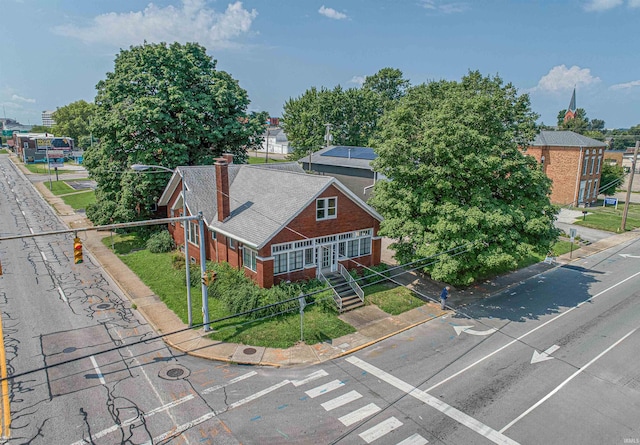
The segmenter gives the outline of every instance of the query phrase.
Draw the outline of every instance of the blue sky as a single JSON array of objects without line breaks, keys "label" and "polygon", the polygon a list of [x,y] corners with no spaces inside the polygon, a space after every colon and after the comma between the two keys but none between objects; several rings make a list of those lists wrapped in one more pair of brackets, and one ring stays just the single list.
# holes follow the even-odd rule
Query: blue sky
[{"label": "blue sky", "polygon": [[604,119],[607,128],[627,128],[640,123],[640,64],[637,59],[640,40],[640,0],[503,0],[481,1],[399,0],[290,0],[229,2],[221,0],[62,0],[0,0],[2,53],[0,65],[0,100],[2,117],[16,118],[23,124],[41,124],[41,113],[81,99],[93,102],[96,83],[113,70],[114,57],[121,49],[144,42],[198,41],[218,63],[218,69],[229,72],[250,95],[250,111],[267,111],[273,116],[281,116],[285,101],[299,96],[311,87],[358,87],[364,78],[385,67],[399,68],[413,85],[439,79],[458,80],[470,70],[500,77],[531,97],[532,107],[546,125],[555,125],[558,112],[568,106],[573,88],[577,89],[577,106],[586,109],[588,118]]}]

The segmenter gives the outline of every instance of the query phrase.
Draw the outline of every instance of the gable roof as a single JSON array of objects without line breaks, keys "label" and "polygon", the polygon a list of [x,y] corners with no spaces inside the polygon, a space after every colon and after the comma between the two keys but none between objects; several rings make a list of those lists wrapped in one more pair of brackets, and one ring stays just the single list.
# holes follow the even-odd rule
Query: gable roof
[{"label": "gable roof", "polygon": [[530,146],[547,146],[570,147],[607,147],[606,143],[597,140],[592,138],[581,135],[572,131],[556,131],[542,130],[536,137]]},{"label": "gable roof", "polygon": [[184,178],[186,189],[186,201],[190,215],[202,211],[205,222],[209,228],[258,249],[265,245],[288,225],[290,221],[306,208],[329,186],[334,185],[364,210],[380,221],[382,217],[375,211],[333,177],[307,174],[296,162],[257,165],[237,164],[228,164],[230,208],[230,216],[222,222],[218,221],[215,166],[198,166],[178,167],[157,205],[167,205],[180,180],[180,174]]},{"label": "gable roof", "polygon": [[[328,146],[311,154],[311,163],[318,165],[338,166],[358,169],[373,170],[370,164],[372,160],[378,157],[372,148],[366,147],[332,146]],[[309,155],[297,161],[303,165],[309,163]]]}]

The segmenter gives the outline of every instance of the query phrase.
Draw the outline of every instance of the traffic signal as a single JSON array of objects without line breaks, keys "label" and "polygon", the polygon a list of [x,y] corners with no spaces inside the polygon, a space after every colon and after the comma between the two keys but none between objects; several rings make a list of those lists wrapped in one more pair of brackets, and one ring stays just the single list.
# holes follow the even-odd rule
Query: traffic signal
[{"label": "traffic signal", "polygon": [[213,283],[216,277],[216,272],[214,271],[205,271],[204,275],[202,277],[202,284],[207,286]]},{"label": "traffic signal", "polygon": [[83,256],[82,249],[83,247],[80,238],[76,237],[74,240],[74,264],[78,264],[83,262]]}]

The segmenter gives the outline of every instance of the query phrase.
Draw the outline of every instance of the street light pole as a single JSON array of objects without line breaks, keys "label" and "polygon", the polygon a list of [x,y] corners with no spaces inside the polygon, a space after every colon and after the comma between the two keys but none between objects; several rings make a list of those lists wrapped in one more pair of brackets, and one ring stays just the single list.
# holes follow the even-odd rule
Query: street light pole
[{"label": "street light pole", "polygon": [[[183,230],[184,238],[184,248],[186,271],[187,302],[188,308],[188,326],[192,328],[192,310],[191,297],[190,262],[188,250],[188,246],[189,242],[188,237],[188,231],[187,227],[188,221],[181,221],[184,231]],[[187,217],[186,196],[186,187],[184,178],[180,171],[157,165],[133,164],[130,168],[135,171],[144,171],[150,168],[154,168],[173,173],[178,173],[181,179],[183,207],[183,217]]]}]

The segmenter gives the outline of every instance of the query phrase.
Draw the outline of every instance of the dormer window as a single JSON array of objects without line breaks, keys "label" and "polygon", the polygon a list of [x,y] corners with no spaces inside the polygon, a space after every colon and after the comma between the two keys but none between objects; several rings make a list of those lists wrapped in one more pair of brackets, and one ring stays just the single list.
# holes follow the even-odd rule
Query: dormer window
[{"label": "dormer window", "polygon": [[330,198],[321,198],[317,199],[316,204],[316,219],[318,220],[335,219],[337,216],[337,197],[332,197]]}]

